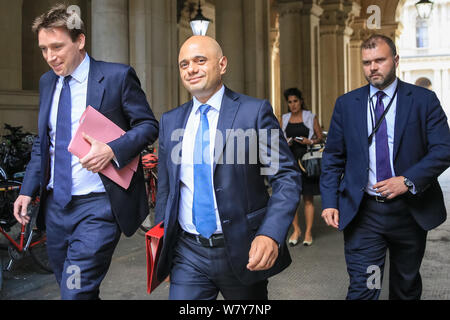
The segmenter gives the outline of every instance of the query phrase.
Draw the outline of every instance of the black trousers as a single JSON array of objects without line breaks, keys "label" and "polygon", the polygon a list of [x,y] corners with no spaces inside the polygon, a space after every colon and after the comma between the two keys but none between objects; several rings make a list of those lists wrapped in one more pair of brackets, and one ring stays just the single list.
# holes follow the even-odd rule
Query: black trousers
[{"label": "black trousers", "polygon": [[365,197],[356,217],[344,231],[345,247],[345,254],[350,282],[347,299],[379,299],[387,249],[390,253],[389,299],[413,300],[420,299],[422,291],[422,283],[419,269],[425,252],[427,232],[418,225],[409,211],[404,201],[400,198],[391,202],[381,203]]}]

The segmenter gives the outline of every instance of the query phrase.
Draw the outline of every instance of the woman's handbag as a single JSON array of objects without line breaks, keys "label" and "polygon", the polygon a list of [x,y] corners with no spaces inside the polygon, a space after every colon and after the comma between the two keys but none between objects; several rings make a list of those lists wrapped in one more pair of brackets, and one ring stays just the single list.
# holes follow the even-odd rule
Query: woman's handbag
[{"label": "woman's handbag", "polygon": [[324,148],[322,145],[316,145],[308,148],[308,150],[298,162],[301,169],[306,177],[311,178],[319,178],[321,174],[321,166],[322,156]]}]

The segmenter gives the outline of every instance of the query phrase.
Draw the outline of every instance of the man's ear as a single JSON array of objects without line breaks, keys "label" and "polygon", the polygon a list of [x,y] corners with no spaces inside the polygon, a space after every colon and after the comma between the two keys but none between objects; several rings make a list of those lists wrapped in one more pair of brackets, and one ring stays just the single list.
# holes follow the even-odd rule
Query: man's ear
[{"label": "man's ear", "polygon": [[79,50],[82,51],[80,50],[85,50],[86,40],[86,38],[84,34],[80,34],[78,37],[77,41],[79,44]]},{"label": "man's ear", "polygon": [[399,66],[399,55],[396,55],[394,58],[394,62],[397,69]]},{"label": "man's ear", "polygon": [[224,75],[226,73],[227,69],[227,65],[228,63],[227,58],[226,56],[222,56],[224,57],[220,58],[219,62],[220,72],[221,70],[221,75]]}]

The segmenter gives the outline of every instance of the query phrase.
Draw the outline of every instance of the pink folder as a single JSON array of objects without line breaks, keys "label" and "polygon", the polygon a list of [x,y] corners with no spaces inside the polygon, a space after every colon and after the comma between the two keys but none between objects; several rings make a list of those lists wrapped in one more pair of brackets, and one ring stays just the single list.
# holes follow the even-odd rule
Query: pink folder
[{"label": "pink folder", "polygon": [[[126,133],[126,132],[91,106],[88,106],[80,119],[79,126],[68,147],[69,152],[81,159],[81,158],[85,157],[90,150],[91,146],[83,137],[83,132],[91,137],[104,143],[108,143],[117,139]],[[139,156],[125,167],[121,169],[117,169],[110,163],[101,173],[125,189],[128,189],[132,178],[138,167]]]}]

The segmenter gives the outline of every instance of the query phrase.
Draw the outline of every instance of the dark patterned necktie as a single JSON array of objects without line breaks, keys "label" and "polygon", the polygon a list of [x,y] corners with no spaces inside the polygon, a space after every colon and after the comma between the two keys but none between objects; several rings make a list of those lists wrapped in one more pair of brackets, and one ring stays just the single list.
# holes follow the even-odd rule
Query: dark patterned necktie
[{"label": "dark patterned necktie", "polygon": [[69,83],[72,78],[70,75],[64,78],[63,87],[61,91],[57,114],[55,152],[54,175],[53,179],[54,191],[54,199],[57,204],[63,208],[71,201],[72,177],[71,154],[67,149],[71,139],[71,131],[72,127],[71,122],[71,92]]},{"label": "dark patterned necktie", "polygon": [[[390,162],[389,147],[388,143],[387,124],[386,119],[384,119],[376,134],[376,166],[377,182],[383,181],[388,179],[392,177],[392,174]],[[376,123],[381,118],[385,110],[383,99],[385,95],[384,91],[379,91],[376,93],[377,97],[377,102],[375,111],[376,119]]]}]

